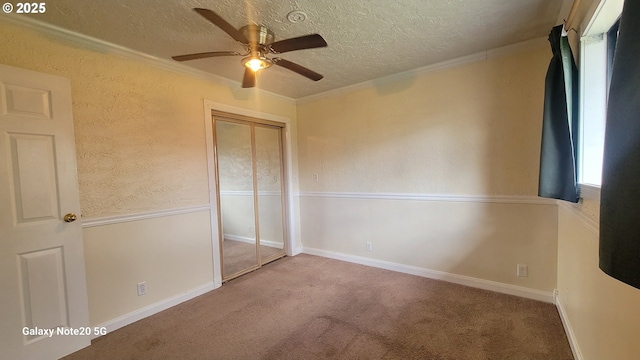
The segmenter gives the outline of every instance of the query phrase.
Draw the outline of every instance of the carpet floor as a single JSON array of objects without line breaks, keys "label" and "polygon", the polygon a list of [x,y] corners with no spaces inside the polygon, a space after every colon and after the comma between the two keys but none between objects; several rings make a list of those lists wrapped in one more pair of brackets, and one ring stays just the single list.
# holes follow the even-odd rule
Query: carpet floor
[{"label": "carpet floor", "polygon": [[258,270],[226,283],[220,288],[98,338],[88,347],[68,356],[67,360],[84,359],[355,359],[496,360],[567,360],[573,357],[556,308],[551,304],[375,268],[309,255],[282,258]]},{"label": "carpet floor", "polygon": [[[224,272],[225,276],[234,274],[245,269],[250,268],[257,265],[256,245],[254,244],[226,239],[223,242],[223,256]],[[280,253],[284,254],[284,250],[277,248],[261,245],[260,248],[260,255],[263,260],[272,256]]]}]

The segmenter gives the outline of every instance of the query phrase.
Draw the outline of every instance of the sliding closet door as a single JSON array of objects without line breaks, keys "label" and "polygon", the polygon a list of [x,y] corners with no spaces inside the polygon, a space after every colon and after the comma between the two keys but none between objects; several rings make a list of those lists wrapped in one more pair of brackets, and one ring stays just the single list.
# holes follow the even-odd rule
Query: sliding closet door
[{"label": "sliding closet door", "polygon": [[258,214],[260,234],[260,259],[263,264],[273,259],[284,255],[284,226],[283,221],[284,217],[283,196],[283,186],[282,182],[283,176],[282,156],[281,127],[255,126],[255,136],[258,206]]},{"label": "sliding closet door", "polygon": [[221,224],[221,240],[223,280],[259,267],[259,261],[257,247],[254,187],[254,169],[251,125],[222,121],[215,121],[215,133],[217,156],[218,178]]},{"label": "sliding closet door", "polygon": [[262,265],[285,255],[285,214],[284,189],[283,132],[282,127],[269,122],[265,123],[243,119],[236,119],[231,116],[214,117],[214,135],[218,182],[219,220],[222,260],[222,274],[223,282],[258,268]]}]

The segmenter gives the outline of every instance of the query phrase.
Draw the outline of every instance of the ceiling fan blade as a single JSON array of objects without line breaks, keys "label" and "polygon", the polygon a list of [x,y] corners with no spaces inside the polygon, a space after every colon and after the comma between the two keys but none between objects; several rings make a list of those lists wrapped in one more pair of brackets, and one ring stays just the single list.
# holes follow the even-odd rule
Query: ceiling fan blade
[{"label": "ceiling fan blade", "polygon": [[270,49],[275,53],[281,53],[298,50],[315,48],[326,47],[327,45],[326,41],[318,34],[312,34],[299,37],[282,40],[274,42],[269,45]]},{"label": "ceiling fan blade", "polygon": [[255,86],[256,78],[256,73],[252,70],[246,67],[243,79],[242,86],[244,88],[251,88]]},{"label": "ceiling fan blade", "polygon": [[322,75],[302,66],[284,59],[276,58],[271,60],[274,60],[274,64],[288,69],[308,78],[314,81],[318,81],[324,77]]},{"label": "ceiling fan blade", "polygon": [[224,31],[234,39],[239,42],[245,44],[249,42],[243,33],[238,30],[221,17],[214,12],[208,9],[198,8],[194,8],[194,11],[198,12],[199,14]]},{"label": "ceiling fan blade", "polygon": [[173,56],[172,59],[179,61],[185,61],[205,58],[225,56],[238,56],[242,55],[238,52],[232,51],[219,51],[215,52],[209,52],[190,54],[185,55]]}]

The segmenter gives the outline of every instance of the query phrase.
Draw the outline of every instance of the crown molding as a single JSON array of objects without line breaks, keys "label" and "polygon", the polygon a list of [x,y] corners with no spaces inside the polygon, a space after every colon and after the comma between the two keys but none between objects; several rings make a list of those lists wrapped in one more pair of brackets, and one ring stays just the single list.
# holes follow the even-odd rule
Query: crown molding
[{"label": "crown molding", "polygon": [[409,78],[414,78],[429,73],[445,69],[483,61],[515,53],[543,47],[548,45],[548,41],[546,37],[542,37],[506,46],[448,60],[433,64],[410,70],[347,86],[307,96],[297,99],[297,104],[303,104],[329,97],[343,95],[365,89],[375,87]]},{"label": "crown molding", "polygon": [[561,0],[562,2],[561,8],[559,13],[555,24],[563,24],[568,17],[571,8],[574,0]]},{"label": "crown molding", "polygon": [[486,51],[486,58],[491,59],[509,55],[516,53],[537,49],[545,47],[550,47],[548,37],[541,37],[521,42],[506,46]]},{"label": "crown molding", "polygon": [[[123,57],[128,59],[145,63],[151,66],[200,79],[217,83],[236,89],[241,89],[241,83],[221,76],[187,66],[177,62],[159,58],[148,54],[86,35],[80,34],[57,26],[42,22],[26,16],[20,16],[12,14],[7,14],[0,17],[0,22],[3,22],[24,28],[71,43],[85,49],[101,53]],[[295,104],[295,99],[268,91],[257,88],[250,89],[259,95],[273,98]]]}]

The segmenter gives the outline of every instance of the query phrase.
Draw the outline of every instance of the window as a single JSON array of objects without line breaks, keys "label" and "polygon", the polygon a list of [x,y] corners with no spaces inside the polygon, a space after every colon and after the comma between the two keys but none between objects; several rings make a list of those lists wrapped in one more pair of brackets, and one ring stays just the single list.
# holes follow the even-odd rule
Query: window
[{"label": "window", "polygon": [[601,180],[608,88],[610,80],[613,57],[618,31],[619,20],[624,0],[601,0],[595,2],[586,19],[580,41],[580,92],[581,116],[579,162],[581,193],[583,197],[599,197],[599,188],[601,184]]}]

